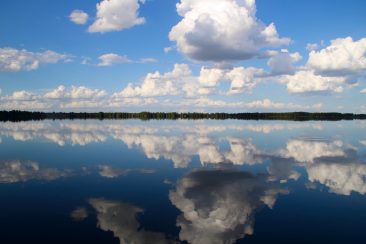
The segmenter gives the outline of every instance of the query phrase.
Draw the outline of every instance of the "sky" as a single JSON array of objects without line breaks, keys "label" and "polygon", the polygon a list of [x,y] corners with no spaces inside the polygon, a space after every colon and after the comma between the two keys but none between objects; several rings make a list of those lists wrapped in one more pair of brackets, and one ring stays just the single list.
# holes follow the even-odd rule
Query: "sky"
[{"label": "sky", "polygon": [[59,111],[121,111],[134,112],[147,111],[250,112],[257,111],[264,112],[297,111],[366,113],[366,1],[362,0],[256,0],[84,0],[62,1],[36,0],[2,0],[0,11],[0,110]]}]

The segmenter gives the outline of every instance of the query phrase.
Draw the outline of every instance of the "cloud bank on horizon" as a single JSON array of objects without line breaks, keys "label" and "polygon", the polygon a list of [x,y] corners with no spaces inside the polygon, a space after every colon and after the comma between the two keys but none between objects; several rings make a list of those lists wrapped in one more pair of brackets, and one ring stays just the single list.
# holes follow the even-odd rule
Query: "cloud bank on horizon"
[{"label": "cloud bank on horizon", "polygon": [[[49,111],[141,110],[162,111],[290,111],[295,110],[318,111],[336,111],[365,112],[366,34],[361,28],[345,26],[348,31],[341,31],[336,37],[337,28],[329,26],[332,38],[322,41],[322,34],[312,35],[312,30],[299,30],[287,22],[303,23],[298,19],[279,18],[272,9],[275,4],[252,0],[181,0],[172,5],[161,1],[129,0],[100,0],[93,3],[71,3],[57,11],[57,22],[69,36],[51,38],[52,33],[40,32],[37,37],[28,39],[6,39],[0,46],[0,109],[42,110]],[[18,35],[21,29],[10,31],[12,23],[8,21],[0,29],[0,33]],[[5,3],[10,13],[2,18],[9,20],[19,17],[12,9],[16,7],[9,1]],[[356,12],[348,17],[350,22],[363,17]],[[311,40],[302,46],[296,43]],[[300,1],[291,8],[305,4]],[[47,28],[41,23],[39,30]],[[74,38],[71,43],[64,38]],[[326,31],[322,25],[318,31]],[[55,36],[60,28],[56,25]],[[325,6],[319,5],[319,11]],[[37,29],[37,24],[31,28]]]}]

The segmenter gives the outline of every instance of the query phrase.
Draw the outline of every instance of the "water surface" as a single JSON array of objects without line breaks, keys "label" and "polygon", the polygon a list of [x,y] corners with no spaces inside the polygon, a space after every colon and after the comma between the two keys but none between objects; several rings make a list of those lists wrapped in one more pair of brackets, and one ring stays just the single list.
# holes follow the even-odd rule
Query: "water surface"
[{"label": "water surface", "polygon": [[362,121],[317,122],[206,120],[184,121],[94,120],[72,120],[56,121],[47,120],[35,122],[0,123],[0,243],[204,243],[366,243],[364,228],[366,224],[366,123]]}]

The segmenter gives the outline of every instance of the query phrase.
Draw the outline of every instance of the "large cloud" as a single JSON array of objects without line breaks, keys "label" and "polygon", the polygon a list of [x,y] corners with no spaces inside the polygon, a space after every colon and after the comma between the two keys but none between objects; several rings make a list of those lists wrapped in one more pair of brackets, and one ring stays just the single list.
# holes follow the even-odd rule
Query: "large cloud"
[{"label": "large cloud", "polygon": [[95,22],[89,26],[88,31],[91,32],[105,32],[118,31],[132,27],[138,25],[145,23],[145,19],[143,17],[139,17],[139,13],[140,3],[144,3],[146,0],[102,0],[97,6],[97,13]]},{"label": "large cloud", "polygon": [[159,72],[151,73],[147,74],[143,80],[141,86],[135,86],[131,83],[124,89],[119,93],[114,94],[114,96],[119,97],[132,97],[141,96],[146,97],[157,96],[178,95],[179,92],[178,87],[183,85],[191,76],[191,71],[187,64],[176,64],[173,70],[164,74],[160,74]]},{"label": "large cloud", "polygon": [[280,69],[284,68],[284,71],[288,70],[292,71],[287,74],[284,72],[276,72],[276,67],[272,67],[277,63],[271,58],[268,63],[274,72],[276,74],[286,74],[279,78],[280,81],[287,84],[287,88],[290,93],[336,93],[343,92],[347,88],[352,88],[359,81],[363,79],[366,71],[366,37],[357,41],[353,41],[351,37],[346,38],[339,38],[331,41],[330,45],[318,51],[312,50],[309,54],[309,58],[305,66],[294,69],[290,61],[278,62]]},{"label": "large cloud", "polygon": [[362,72],[366,71],[366,38],[361,39],[357,41],[353,41],[351,37],[343,38],[336,39],[331,41],[331,45],[319,51],[311,51],[309,55],[309,59],[307,65],[322,74],[338,76],[342,75],[346,75],[354,73]]},{"label": "large cloud", "polygon": [[259,54],[260,50],[264,48],[273,47],[289,44],[290,39],[286,38],[280,38],[274,24],[266,25],[256,18],[256,6],[254,0],[181,0],[177,5],[177,12],[183,18],[180,22],[172,28],[169,34],[169,39],[177,43],[178,50],[193,60],[210,61],[241,60],[251,58]]},{"label": "large cloud", "polygon": [[342,76],[343,77],[334,77],[324,76],[316,74],[314,70],[301,70],[292,75],[286,75],[281,78],[282,82],[286,83],[287,89],[290,93],[306,93],[321,92],[325,93],[330,92],[337,92],[335,93],[343,92],[344,88],[346,85],[347,78]]},{"label": "large cloud", "polygon": [[265,176],[259,176],[244,172],[237,171],[217,170],[211,171],[195,171],[190,173],[178,181],[175,191],[170,192],[170,199],[175,206],[182,211],[182,215],[178,217],[177,224],[181,229],[179,238],[193,244],[198,243],[202,244],[233,243],[238,239],[242,238],[247,234],[253,234],[255,212],[260,208],[264,206],[273,207],[277,198],[280,193],[287,193],[287,191],[270,185],[266,181]]},{"label": "large cloud", "polygon": [[24,49],[18,49],[8,47],[4,48],[0,48],[0,71],[10,72],[29,71],[38,69],[41,64],[49,64],[56,63],[60,61],[66,62],[70,61],[71,57],[70,55],[62,54],[49,50],[41,52],[31,52]]}]

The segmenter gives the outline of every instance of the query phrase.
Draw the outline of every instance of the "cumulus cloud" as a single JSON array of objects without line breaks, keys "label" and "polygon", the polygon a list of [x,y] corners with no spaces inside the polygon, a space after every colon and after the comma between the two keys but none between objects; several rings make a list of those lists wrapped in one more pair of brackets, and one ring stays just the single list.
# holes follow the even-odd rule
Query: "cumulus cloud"
[{"label": "cumulus cloud", "polygon": [[69,16],[70,21],[71,21],[76,24],[83,25],[87,22],[89,17],[88,14],[81,10],[73,10]]},{"label": "cumulus cloud", "polygon": [[[63,94],[62,96],[67,97],[74,99],[83,99],[100,98],[105,97],[107,94],[105,90],[96,89],[92,89],[84,86],[76,87],[77,86],[72,86],[70,91]],[[60,87],[56,89],[57,91]]]},{"label": "cumulus cloud", "polygon": [[331,44],[327,47],[318,51],[311,51],[309,55],[309,59],[307,65],[313,69],[318,73],[333,76],[347,75],[360,72],[364,72],[366,69],[366,38],[361,39],[357,41],[353,41],[351,37],[345,38],[339,38],[331,41]]},{"label": "cumulus cloud", "polygon": [[134,86],[133,84],[129,83],[127,87],[120,92],[113,95],[113,96],[118,97],[134,97],[139,96],[148,97],[159,96],[178,95],[179,92],[177,83],[184,83],[184,80],[191,76],[191,71],[187,64],[176,64],[171,72],[160,74],[160,72],[150,73],[146,75],[142,82],[140,86]]},{"label": "cumulus cloud", "polygon": [[290,38],[280,38],[275,27],[274,23],[267,25],[256,18],[256,6],[254,0],[214,0],[210,1],[202,0],[181,0],[177,5],[177,12],[183,18],[180,22],[172,28],[169,34],[170,40],[176,42],[178,50],[193,60],[208,61],[242,60],[251,58],[259,55],[260,51],[265,48],[275,47],[290,44]]},{"label": "cumulus cloud", "polygon": [[45,64],[52,64],[57,63],[61,61],[67,62],[71,60],[71,56],[66,54],[60,54],[56,52],[49,50],[42,52],[31,52],[24,49],[18,49],[8,47],[4,48],[0,48],[0,71],[7,72],[31,71],[38,69],[40,65]]},{"label": "cumulus cloud", "polygon": [[245,91],[250,91],[254,89],[258,84],[260,80],[261,79],[255,79],[257,78],[264,75],[264,71],[261,69],[251,67],[247,68],[241,67],[236,67],[227,73],[226,76],[230,81],[231,79],[231,84],[229,92],[229,94],[236,94],[241,93]]},{"label": "cumulus cloud", "polygon": [[103,0],[96,5],[97,10],[96,19],[93,24],[89,26],[88,31],[92,33],[96,32],[100,32],[102,33],[106,32],[119,31],[125,29],[130,28],[136,25],[145,24],[145,18],[139,16],[139,12],[140,4],[145,2],[145,0]]},{"label": "cumulus cloud", "polygon": [[177,225],[181,228],[179,236],[180,240],[184,240],[193,244],[198,243],[202,244],[229,243],[233,243],[238,239],[242,238],[246,235],[251,235],[254,231],[255,212],[263,206],[273,207],[279,194],[287,194],[286,190],[268,184],[264,176],[259,176],[244,172],[223,170],[201,171],[193,171],[178,181],[175,191],[171,191],[169,195],[170,200],[176,207],[182,211],[182,215],[177,218]]},{"label": "cumulus cloud", "polygon": [[11,110],[15,109],[26,110],[44,110],[70,108],[89,108],[87,107],[96,108],[101,107],[106,103],[101,101],[107,96],[106,90],[94,89],[83,86],[75,87],[77,86],[71,86],[69,89],[62,85],[52,90],[40,93],[36,93],[25,91],[14,91],[11,95],[5,96],[0,97],[0,109]]},{"label": "cumulus cloud", "polygon": [[[76,86],[66,87],[61,85],[52,90],[38,92],[16,91],[11,95],[0,96],[0,108],[5,109],[40,110],[60,109],[64,110],[73,109],[94,110],[120,108],[136,109],[143,107],[152,111],[188,110],[192,111],[233,109],[292,110],[290,109],[318,110],[323,104],[304,105],[274,101],[267,98],[253,101],[243,101],[237,94],[250,93],[259,85],[268,81],[269,74],[262,69],[242,66],[226,68],[215,67],[217,68],[202,67],[199,75],[194,75],[190,67],[186,64],[175,64],[173,70],[163,73],[157,72],[149,73],[138,83],[130,83],[119,91],[109,94],[105,90],[88,88],[84,86]],[[326,78],[301,71],[305,74],[299,72],[293,75],[283,75],[278,79],[283,83],[287,83],[288,89],[292,92],[309,92],[314,90],[323,91],[332,88],[339,92],[343,90],[343,78],[331,77]],[[134,62],[125,57],[114,55],[103,55],[100,65],[105,66],[111,65],[117,62]],[[304,84],[302,80],[304,76],[312,78],[316,77],[320,81],[314,80]],[[145,59],[136,62],[150,62],[155,60]],[[225,82],[229,83],[229,87],[224,85]]]},{"label": "cumulus cloud", "polygon": [[319,50],[317,45],[307,45],[310,52],[308,60],[304,66],[298,67],[294,67],[292,64],[299,60],[295,56],[294,59],[287,57],[287,61],[278,60],[278,69],[276,73],[276,67],[273,67],[273,57],[270,58],[268,64],[272,69],[274,75],[284,75],[275,77],[281,82],[287,84],[287,88],[290,93],[338,93],[342,92],[347,88],[351,88],[358,84],[357,82],[360,81],[365,74],[366,68],[366,38],[355,41],[350,37],[345,38],[339,38],[331,41],[330,45]]},{"label": "cumulus cloud", "polygon": [[97,214],[97,225],[100,229],[105,231],[112,232],[115,237],[119,239],[120,243],[154,243],[158,244],[163,243],[175,243],[174,241],[170,240],[162,233],[154,232],[142,229],[138,220],[138,215],[143,213],[145,211],[140,208],[130,204],[121,202],[102,199],[95,198],[89,200],[89,204],[94,208]]},{"label": "cumulus cloud", "polygon": [[128,63],[132,61],[126,56],[121,56],[117,54],[111,53],[102,55],[98,58],[100,61],[98,64],[98,66],[111,66],[116,63]]},{"label": "cumulus cloud", "polygon": [[292,75],[284,75],[279,80],[287,85],[287,90],[291,93],[311,93],[315,92],[316,93],[333,92],[338,93],[343,92],[345,85],[346,87],[347,77],[342,77],[324,76],[316,74],[314,70],[301,70]]},{"label": "cumulus cloud", "polygon": [[237,67],[230,69],[209,68],[203,67],[200,72],[200,76],[194,76],[188,65],[184,64],[175,64],[172,71],[161,74],[160,72],[150,73],[145,77],[140,85],[134,85],[131,83],[119,93],[114,94],[117,97],[148,97],[180,95],[190,97],[197,97],[208,95],[214,93],[218,93],[217,89],[220,83],[224,81],[229,81],[231,85],[229,91],[226,92],[226,95],[232,95],[252,91],[262,80],[266,73],[263,70],[252,67]]}]

